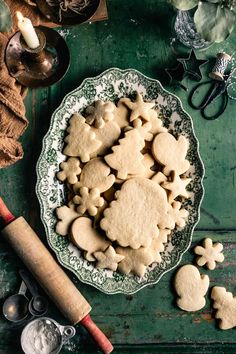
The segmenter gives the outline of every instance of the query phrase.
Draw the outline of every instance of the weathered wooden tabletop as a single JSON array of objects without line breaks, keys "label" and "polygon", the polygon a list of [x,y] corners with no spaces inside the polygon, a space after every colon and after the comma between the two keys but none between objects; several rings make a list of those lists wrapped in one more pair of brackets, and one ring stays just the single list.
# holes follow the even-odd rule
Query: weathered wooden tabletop
[{"label": "weathered wooden tabletop", "polygon": [[[0,171],[0,193],[15,215],[23,215],[46,243],[45,234],[39,215],[39,206],[35,193],[36,174],[35,168],[41,149],[43,137],[47,131],[52,113],[65,95],[80,84],[84,78],[94,76],[111,67],[134,68],[151,77],[158,79],[165,84],[164,68],[176,64],[176,57],[170,46],[171,29],[174,12],[164,0],[132,0],[128,1],[116,0],[108,0],[109,20],[60,30],[69,45],[71,53],[71,67],[64,79],[58,84],[48,88],[30,91],[25,102],[30,125],[22,139],[25,152],[24,159],[11,167]],[[236,351],[236,343],[235,330],[220,331],[213,317],[209,295],[204,309],[194,313],[183,312],[175,306],[175,297],[172,287],[173,278],[175,271],[170,271],[157,285],[146,288],[131,296],[119,295],[105,295],[92,287],[81,283],[70,273],[68,273],[93,306],[92,314],[96,322],[111,340],[115,347],[114,353],[166,353],[170,352],[223,353]],[[211,286],[216,285],[226,286],[228,290],[236,293],[236,190],[235,183],[236,161],[236,102],[230,99],[226,112],[219,120],[207,121],[201,118],[200,113],[191,109],[188,104],[188,93],[182,90],[166,87],[180,97],[186,110],[192,117],[196,134],[200,143],[200,151],[206,170],[204,181],[205,195],[201,210],[201,218],[194,233],[191,249],[184,255],[181,264],[192,263],[194,259],[192,247],[208,234],[213,240],[223,242],[224,246],[225,261],[213,271],[208,271],[202,268],[201,272],[210,275]],[[22,264],[2,238],[0,244],[0,302],[1,306],[6,297],[16,292],[20,283],[18,271]],[[22,327],[8,322],[0,315],[0,354],[21,354],[19,339]],[[65,346],[61,354],[78,353],[95,353],[96,349],[85,332],[78,326],[78,335]],[[204,78],[213,65],[216,53],[223,50],[232,54],[236,46],[236,37],[233,33],[223,44],[214,45],[204,52],[197,52],[199,58],[209,58],[210,62],[203,68]],[[65,320],[51,303],[49,315],[63,324]],[[183,82],[190,88],[196,83],[192,80],[187,79]]]}]

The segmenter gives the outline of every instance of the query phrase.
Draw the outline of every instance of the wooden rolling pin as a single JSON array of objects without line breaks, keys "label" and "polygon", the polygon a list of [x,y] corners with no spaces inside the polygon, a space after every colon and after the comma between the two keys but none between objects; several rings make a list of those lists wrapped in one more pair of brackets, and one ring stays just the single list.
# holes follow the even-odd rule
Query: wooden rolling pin
[{"label": "wooden rolling pin", "polygon": [[92,320],[89,314],[91,310],[91,306],[82,295],[57,263],[31,227],[23,217],[15,218],[6,206],[0,197],[0,215],[7,226],[1,232],[22,260],[45,291],[54,302],[63,315],[74,325],[80,322],[89,332],[92,336],[97,344],[104,353],[108,354],[113,351],[113,346],[101,330],[96,325]]}]

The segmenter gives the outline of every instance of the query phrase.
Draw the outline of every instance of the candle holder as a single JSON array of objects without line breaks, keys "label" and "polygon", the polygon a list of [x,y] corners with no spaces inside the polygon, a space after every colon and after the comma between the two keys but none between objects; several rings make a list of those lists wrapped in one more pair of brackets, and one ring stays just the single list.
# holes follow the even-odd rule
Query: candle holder
[{"label": "candle holder", "polygon": [[14,77],[19,83],[25,86],[34,88],[39,87],[47,87],[59,81],[65,74],[69,68],[70,60],[70,55],[68,47],[64,39],[56,31],[46,27],[37,27],[35,28],[40,44],[36,49],[29,48],[25,42],[20,32],[16,32],[9,42],[6,48],[5,59],[10,75]]}]

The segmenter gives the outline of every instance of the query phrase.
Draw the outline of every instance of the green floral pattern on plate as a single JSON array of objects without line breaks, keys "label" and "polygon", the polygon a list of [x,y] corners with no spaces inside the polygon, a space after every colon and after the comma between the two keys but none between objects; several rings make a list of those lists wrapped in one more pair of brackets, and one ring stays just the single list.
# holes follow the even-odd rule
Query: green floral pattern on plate
[{"label": "green floral pattern on plate", "polygon": [[[183,254],[188,248],[191,242],[193,229],[198,221],[201,201],[204,193],[202,183],[204,168],[199,153],[198,142],[194,134],[191,117],[183,110],[180,100],[174,95],[166,91],[158,81],[147,77],[134,69],[122,70],[113,68],[106,71],[97,77],[85,79],[79,87],[67,95],[57,110],[53,114],[49,130],[44,139],[42,151],[37,164],[37,180],[36,191],[41,207],[41,217],[45,227],[49,245],[56,254],[60,263],[74,273],[81,281],[91,285],[108,294],[122,293],[129,294],[136,292],[146,286],[157,283],[164,274],[177,266]],[[65,237],[59,236],[55,231],[56,218],[55,213],[55,208],[65,204],[67,192],[63,184],[54,177],[59,169],[59,165],[66,157],[62,154],[63,140],[70,116],[75,112],[83,112],[85,108],[96,100],[110,100],[116,102],[122,97],[135,97],[135,91],[141,92],[145,100],[155,101],[160,110],[163,123],[174,136],[184,135],[189,139],[190,145],[187,157],[191,166],[186,176],[193,178],[188,188],[191,198],[185,201],[184,206],[190,211],[186,226],[182,229],[174,229],[162,255],[162,261],[159,265],[155,263],[148,268],[143,279],[133,275],[125,275],[107,270],[97,270],[92,263],[85,260],[79,250]]]}]

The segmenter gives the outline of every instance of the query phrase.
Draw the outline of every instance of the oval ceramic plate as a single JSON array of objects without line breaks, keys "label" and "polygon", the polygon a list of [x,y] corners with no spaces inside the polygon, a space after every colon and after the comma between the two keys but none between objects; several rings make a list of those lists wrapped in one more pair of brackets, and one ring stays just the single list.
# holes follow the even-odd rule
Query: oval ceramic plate
[{"label": "oval ceramic plate", "polygon": [[[37,183],[36,190],[41,208],[41,217],[45,227],[49,245],[56,254],[60,263],[74,273],[81,281],[91,285],[108,294],[122,293],[129,294],[136,292],[146,286],[157,283],[164,274],[177,266],[183,254],[188,248],[190,244],[194,227],[198,221],[200,205],[203,195],[202,181],[204,173],[204,169],[199,155],[198,142],[194,133],[191,118],[183,109],[180,101],[177,97],[163,89],[162,85],[156,80],[147,77],[134,69],[122,70],[115,68],[108,70],[96,77],[84,80],[80,87],[68,94],[64,99],[60,106],[53,114],[49,130],[44,139],[42,151],[37,166]],[[82,111],[96,100],[109,100],[116,102],[122,97],[133,97],[136,91],[142,94],[145,100],[156,102],[160,109],[164,125],[176,136],[181,134],[186,136],[190,143],[187,158],[190,162],[191,166],[186,176],[193,178],[189,186],[190,198],[184,204],[190,213],[185,228],[173,230],[162,254],[162,260],[160,264],[155,263],[149,267],[142,278],[132,275],[125,275],[107,270],[97,270],[92,263],[85,260],[79,250],[70,243],[67,237],[59,236],[55,231],[56,218],[55,213],[56,208],[66,203],[66,191],[64,185],[55,178],[56,173],[59,169],[59,165],[66,157],[62,154],[63,140],[69,119],[74,112]]]}]

